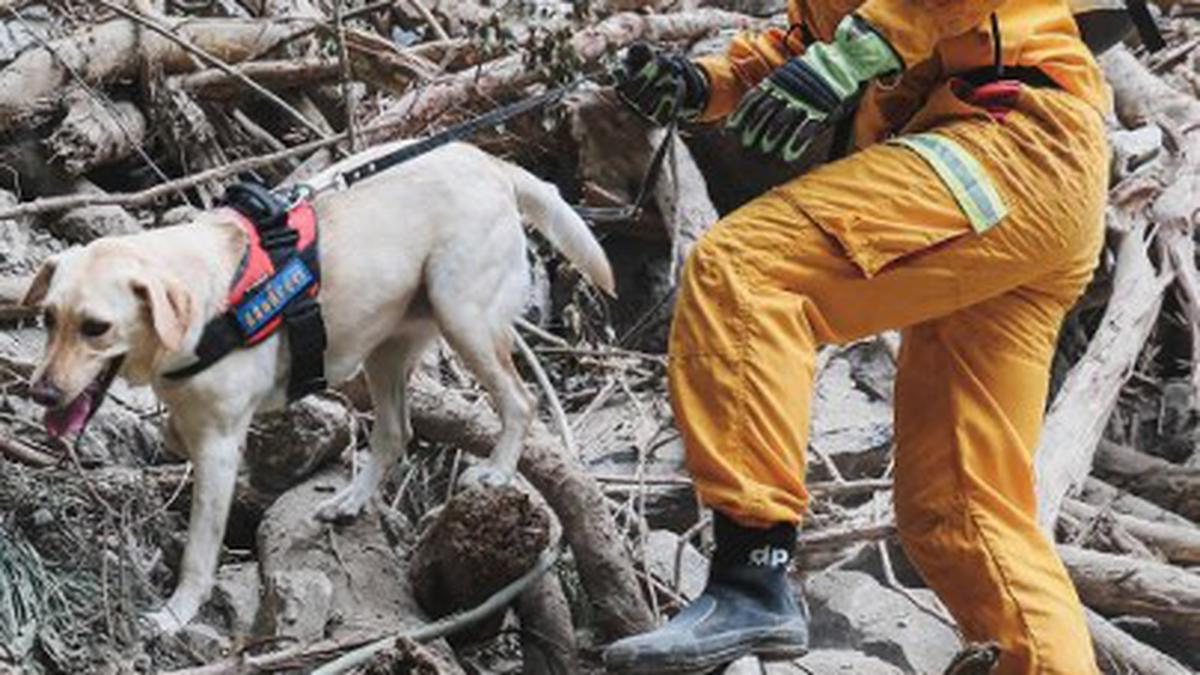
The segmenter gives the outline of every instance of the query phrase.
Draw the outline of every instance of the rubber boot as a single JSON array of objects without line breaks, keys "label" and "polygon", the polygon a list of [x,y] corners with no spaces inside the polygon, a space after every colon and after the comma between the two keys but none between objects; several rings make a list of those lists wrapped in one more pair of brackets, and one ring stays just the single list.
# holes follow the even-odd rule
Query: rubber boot
[{"label": "rubber boot", "polygon": [[716,512],[714,519],[716,547],[707,584],[703,593],[665,625],[655,631],[621,640],[611,645],[604,653],[605,667],[612,673],[703,673],[753,653],[764,660],[794,658],[807,652],[809,619],[807,610],[792,591],[787,574],[796,537],[796,528],[788,523],[765,529],[745,528]]}]

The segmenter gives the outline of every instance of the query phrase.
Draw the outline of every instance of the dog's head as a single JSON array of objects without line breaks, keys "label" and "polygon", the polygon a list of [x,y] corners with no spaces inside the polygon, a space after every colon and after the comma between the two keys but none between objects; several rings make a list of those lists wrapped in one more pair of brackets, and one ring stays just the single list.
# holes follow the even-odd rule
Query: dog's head
[{"label": "dog's head", "polygon": [[23,300],[24,305],[42,308],[48,336],[44,358],[32,376],[31,397],[46,408],[46,429],[55,436],[78,432],[102,401],[106,391],[124,364],[126,371],[146,372],[163,354],[179,350],[188,332],[192,302],[190,292],[172,274],[119,240],[100,240],[82,248],[72,249],[48,260],[34,278]]}]

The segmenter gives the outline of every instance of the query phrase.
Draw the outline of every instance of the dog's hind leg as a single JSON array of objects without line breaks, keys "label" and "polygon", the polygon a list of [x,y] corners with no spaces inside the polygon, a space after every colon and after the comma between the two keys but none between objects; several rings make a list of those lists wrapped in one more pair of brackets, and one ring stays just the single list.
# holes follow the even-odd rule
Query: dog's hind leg
[{"label": "dog's hind leg", "polygon": [[533,416],[533,400],[517,372],[512,359],[512,329],[510,324],[497,325],[466,316],[453,316],[458,312],[450,312],[451,316],[439,313],[439,321],[446,339],[491,396],[501,418],[502,430],[489,458],[465,471],[459,480],[462,485],[498,485],[507,483],[515,473],[527,430]]},{"label": "dog's hind leg", "polygon": [[406,387],[410,374],[430,341],[437,333],[431,323],[428,327],[412,328],[404,336],[390,339],[371,352],[365,363],[366,375],[375,413],[375,421],[369,441],[371,453],[349,486],[317,507],[317,517],[328,522],[355,518],[374,495],[412,437],[411,424],[409,418]]}]

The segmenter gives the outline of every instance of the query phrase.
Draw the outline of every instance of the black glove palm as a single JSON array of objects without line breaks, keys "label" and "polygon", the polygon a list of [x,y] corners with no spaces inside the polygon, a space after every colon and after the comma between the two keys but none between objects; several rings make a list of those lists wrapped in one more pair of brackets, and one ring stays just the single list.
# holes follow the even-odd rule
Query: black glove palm
[{"label": "black glove palm", "polygon": [[628,48],[621,67],[615,73],[617,94],[637,112],[655,124],[665,125],[675,120],[687,121],[697,118],[703,111],[709,99],[709,87],[706,76],[700,68],[683,56],[657,52],[644,43],[637,43]]},{"label": "black glove palm", "polygon": [[839,25],[833,42],[810,44],[803,55],[790,59],[743,97],[736,111],[728,119],[727,128],[738,134],[743,146],[793,162],[800,158],[811,142],[820,132],[853,112],[862,85],[877,76],[902,70],[903,64],[886,40],[861,18],[851,14]]}]

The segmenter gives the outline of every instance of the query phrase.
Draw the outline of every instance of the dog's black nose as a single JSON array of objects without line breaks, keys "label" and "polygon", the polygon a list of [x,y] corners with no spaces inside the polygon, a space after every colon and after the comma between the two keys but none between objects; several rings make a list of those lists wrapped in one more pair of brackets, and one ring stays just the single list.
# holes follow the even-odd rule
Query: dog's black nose
[{"label": "dog's black nose", "polygon": [[35,382],[30,391],[30,396],[34,402],[45,407],[50,408],[58,407],[62,403],[63,392],[55,385],[44,379]]}]

